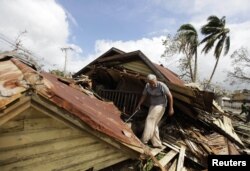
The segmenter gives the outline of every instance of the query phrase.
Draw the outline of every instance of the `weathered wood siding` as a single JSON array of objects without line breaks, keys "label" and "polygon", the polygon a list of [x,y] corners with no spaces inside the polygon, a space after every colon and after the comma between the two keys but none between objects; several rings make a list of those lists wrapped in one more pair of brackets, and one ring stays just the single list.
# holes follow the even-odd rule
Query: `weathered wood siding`
[{"label": "weathered wood siding", "polygon": [[29,110],[2,125],[0,128],[0,171],[15,170],[23,170],[27,171],[32,170],[40,171],[57,170],[85,170],[92,167],[96,170],[109,166],[121,161],[128,159],[128,156],[91,135],[87,133],[70,127],[61,122],[30,108]]}]

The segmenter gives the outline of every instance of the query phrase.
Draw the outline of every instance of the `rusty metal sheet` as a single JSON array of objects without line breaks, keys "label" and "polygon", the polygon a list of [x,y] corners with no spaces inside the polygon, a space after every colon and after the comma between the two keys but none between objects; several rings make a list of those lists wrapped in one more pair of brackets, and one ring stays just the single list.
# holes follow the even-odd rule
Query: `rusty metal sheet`
[{"label": "rusty metal sheet", "polygon": [[157,69],[164,75],[166,79],[170,81],[170,82],[175,84],[177,85],[184,86],[184,82],[179,78],[177,74],[176,74],[170,70],[166,68],[163,67],[163,66],[156,64],[154,64]]},{"label": "rusty metal sheet", "polygon": [[[1,105],[0,107],[4,107],[11,102],[20,97],[21,92],[27,90],[31,87],[39,94],[51,101],[56,105],[64,109],[77,117],[88,125],[94,129],[103,133],[116,140],[129,145],[132,146],[141,148],[143,144],[140,141],[134,134],[130,128],[121,120],[120,116],[120,112],[113,103],[107,102],[102,101],[92,96],[85,94],[73,87],[66,84],[55,76],[51,74],[44,72],[40,74],[25,64],[14,58],[11,58],[4,61],[0,61],[0,97]],[[40,83],[40,78],[42,80]]]},{"label": "rusty metal sheet", "polygon": [[49,81],[49,90],[47,90],[50,95],[55,94],[51,97],[48,98],[56,104],[56,105],[61,107],[78,117],[94,129],[104,133],[117,140],[137,147],[142,147],[140,140],[135,136],[130,128],[121,120],[120,116],[120,112],[113,103],[110,103],[99,100],[98,99],[87,95],[59,81],[57,77],[47,73],[42,73],[42,75],[48,84]]},{"label": "rusty metal sheet", "polygon": [[5,107],[7,105],[20,97],[20,93],[26,90],[26,88],[21,85],[20,82],[23,78],[23,74],[22,73],[19,69],[11,60],[6,60],[8,61],[1,61],[0,64],[0,109]]}]

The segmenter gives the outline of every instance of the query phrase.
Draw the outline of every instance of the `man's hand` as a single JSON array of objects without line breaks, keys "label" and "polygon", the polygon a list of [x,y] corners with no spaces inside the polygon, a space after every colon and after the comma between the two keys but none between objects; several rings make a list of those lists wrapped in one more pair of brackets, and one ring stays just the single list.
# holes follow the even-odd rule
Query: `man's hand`
[{"label": "man's hand", "polygon": [[135,111],[139,111],[140,109],[140,105],[138,105],[135,110]]},{"label": "man's hand", "polygon": [[172,117],[170,116],[173,116],[174,112],[174,109],[173,108],[169,108],[168,115],[168,116]]}]

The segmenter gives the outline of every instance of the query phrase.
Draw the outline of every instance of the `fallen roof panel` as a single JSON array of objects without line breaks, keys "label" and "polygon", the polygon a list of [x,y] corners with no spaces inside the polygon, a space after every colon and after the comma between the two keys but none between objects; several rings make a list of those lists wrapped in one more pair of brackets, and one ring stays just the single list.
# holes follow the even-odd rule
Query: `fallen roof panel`
[{"label": "fallen roof panel", "polygon": [[[9,91],[13,93],[5,97],[0,93],[1,106],[4,107],[12,101],[18,98],[21,92],[25,91],[32,88],[34,92],[35,92],[41,95],[52,102],[57,106],[62,108],[78,118],[94,129],[107,135],[115,140],[127,145],[142,148],[143,145],[140,141],[134,134],[132,130],[121,120],[120,116],[120,112],[113,103],[101,101],[93,96],[90,96],[64,83],[54,75],[45,72],[39,73],[34,70],[25,64],[14,58],[6,58],[6,60],[3,60],[4,56],[0,62],[0,82],[1,92],[5,92]],[[19,84],[23,82],[23,85]]]}]

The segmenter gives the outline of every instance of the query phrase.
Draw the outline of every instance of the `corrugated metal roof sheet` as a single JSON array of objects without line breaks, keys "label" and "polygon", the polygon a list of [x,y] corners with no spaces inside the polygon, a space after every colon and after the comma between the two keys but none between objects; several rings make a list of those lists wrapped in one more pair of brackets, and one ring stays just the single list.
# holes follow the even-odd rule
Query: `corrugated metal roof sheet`
[{"label": "corrugated metal roof sheet", "polygon": [[[59,82],[57,78],[50,74],[46,73],[42,73],[42,76],[49,82],[51,86],[49,90],[48,89],[48,94],[55,94],[49,99],[59,106],[63,108],[78,117],[93,128],[110,136],[116,139],[129,144],[140,147],[141,143],[135,135],[133,134],[131,129],[121,120],[120,115],[120,111],[115,107],[113,103],[104,102],[95,98],[82,93],[75,89],[68,86],[63,83]],[[131,137],[127,137],[123,132],[129,132],[131,135]]]},{"label": "corrugated metal roof sheet", "polygon": [[23,75],[22,73],[14,63],[10,60],[6,61],[1,61],[0,64],[0,109],[3,108],[10,103],[20,97],[20,93],[26,90],[26,88],[20,85],[20,81],[23,79]]},{"label": "corrugated metal roof sheet", "polygon": [[156,67],[165,77],[167,79],[171,82],[177,85],[184,86],[184,82],[179,78],[177,74],[176,74],[170,70],[166,68],[163,67],[163,66],[156,64],[154,64]]},{"label": "corrugated metal roof sheet", "polygon": [[[134,146],[141,148],[143,144],[140,141],[134,134],[130,128],[121,120],[120,115],[120,111],[115,107],[113,103],[104,102],[98,99],[93,96],[89,96],[74,88],[61,82],[58,78],[51,74],[44,72],[40,74],[35,71],[34,70],[18,60],[13,58],[9,59],[0,61],[0,86],[1,90],[0,99],[0,105],[3,107],[10,103],[12,101],[20,96],[20,93],[28,89],[28,85],[33,87],[32,88],[39,94],[51,101],[57,106],[61,107],[87,124],[94,129],[99,131],[109,136],[116,140],[129,145]],[[9,91],[13,93],[5,97],[2,93]],[[23,82],[23,84],[18,84]]]}]

